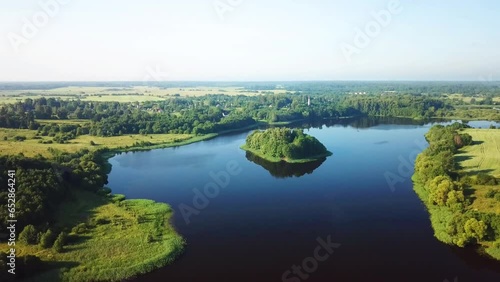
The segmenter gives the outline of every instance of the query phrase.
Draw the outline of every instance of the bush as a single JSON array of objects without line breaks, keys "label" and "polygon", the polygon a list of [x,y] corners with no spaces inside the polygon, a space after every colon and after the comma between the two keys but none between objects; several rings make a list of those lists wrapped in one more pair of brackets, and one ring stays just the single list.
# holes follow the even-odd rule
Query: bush
[{"label": "bush", "polygon": [[72,228],[72,233],[78,234],[82,234],[86,232],[87,231],[87,227],[85,223],[81,223],[76,226]]},{"label": "bush", "polygon": [[495,200],[500,202],[500,193],[496,193],[494,197]]},{"label": "bush", "polygon": [[26,137],[24,136],[16,136],[13,138],[16,142],[17,141],[21,142],[26,140]]},{"label": "bush", "polygon": [[19,241],[25,244],[28,244],[33,245],[38,243],[38,235],[36,230],[34,226],[32,225],[27,225],[19,235]]},{"label": "bush", "polygon": [[54,243],[53,248],[56,252],[60,253],[61,252],[64,250],[64,246],[66,243],[68,234],[64,232],[61,232],[58,236]]},{"label": "bush", "polygon": [[478,173],[476,177],[476,183],[474,184],[481,185],[496,185],[497,183],[496,179],[494,177],[484,173]]},{"label": "bush", "polygon": [[486,192],[485,197],[488,198],[494,198],[497,193],[497,191],[493,189],[490,189]]},{"label": "bush", "polygon": [[125,200],[126,199],[125,195],[119,194],[115,194],[117,195],[113,195],[112,201],[115,203],[118,203]]},{"label": "bush", "polygon": [[110,194],[111,193],[111,189],[109,187],[105,187],[100,189],[97,191],[98,196],[99,195],[105,196]]},{"label": "bush", "polygon": [[102,217],[97,217],[92,219],[91,218],[90,224],[94,226],[109,224],[110,222],[110,220],[106,218]]},{"label": "bush", "polygon": [[55,236],[55,235],[49,228],[41,237],[40,242],[40,246],[43,248],[48,248],[52,246],[54,242]]}]

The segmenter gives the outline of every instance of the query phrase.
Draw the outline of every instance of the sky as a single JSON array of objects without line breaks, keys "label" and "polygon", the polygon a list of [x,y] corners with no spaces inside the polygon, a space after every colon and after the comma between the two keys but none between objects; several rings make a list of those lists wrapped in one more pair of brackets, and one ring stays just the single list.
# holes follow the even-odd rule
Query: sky
[{"label": "sky", "polygon": [[158,0],[26,0],[20,1],[0,0],[0,81],[143,81],[147,80],[176,81],[268,81],[321,80],[446,80],[499,81],[500,75],[500,1],[488,0],[469,1],[399,0]]}]

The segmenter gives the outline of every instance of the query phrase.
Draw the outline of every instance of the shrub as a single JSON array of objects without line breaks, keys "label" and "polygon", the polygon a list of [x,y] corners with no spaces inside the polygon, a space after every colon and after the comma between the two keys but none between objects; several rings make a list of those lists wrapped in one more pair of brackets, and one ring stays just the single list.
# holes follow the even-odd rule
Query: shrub
[{"label": "shrub", "polygon": [[38,235],[36,230],[34,226],[32,225],[27,225],[19,235],[19,241],[25,244],[29,244],[32,245],[37,244],[38,240]]},{"label": "shrub", "polygon": [[497,191],[493,189],[490,189],[486,192],[485,197],[488,198],[494,198],[497,192]]},{"label": "shrub", "polygon": [[500,202],[500,193],[496,193],[494,197],[495,200]]},{"label": "shrub", "polygon": [[113,195],[112,201],[115,203],[118,203],[126,199],[125,195],[119,194],[115,194],[117,195]]},{"label": "shrub", "polygon": [[54,241],[55,234],[49,229],[41,236],[40,242],[40,246],[43,248],[48,248],[52,246]]},{"label": "shrub", "polygon": [[478,173],[476,177],[476,178],[475,184],[482,185],[496,185],[497,183],[495,178],[494,177],[484,173]]},{"label": "shrub", "polygon": [[55,251],[60,253],[61,252],[64,250],[64,246],[66,242],[67,238],[67,233],[63,232],[61,232],[58,236],[54,243],[53,248]]},{"label": "shrub", "polygon": [[17,141],[21,142],[26,140],[26,137],[24,136],[16,136],[13,138],[16,142]]},{"label": "shrub", "polygon": [[81,223],[76,226],[72,228],[72,233],[79,234],[85,233],[87,231],[87,227],[85,223]]},{"label": "shrub", "polygon": [[99,189],[97,192],[98,195],[102,195],[103,196],[107,195],[111,193],[111,189],[109,187],[106,187]]},{"label": "shrub", "polygon": [[109,222],[111,221],[103,217],[98,216],[100,217],[98,217],[94,218],[90,221],[91,225],[95,226],[99,225],[103,225],[111,223]]}]

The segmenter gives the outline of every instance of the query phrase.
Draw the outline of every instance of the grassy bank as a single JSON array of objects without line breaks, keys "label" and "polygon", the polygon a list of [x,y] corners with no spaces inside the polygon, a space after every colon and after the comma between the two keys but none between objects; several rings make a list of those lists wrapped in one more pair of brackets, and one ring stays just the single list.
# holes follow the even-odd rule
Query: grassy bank
[{"label": "grassy bank", "polygon": [[471,129],[467,129],[463,132],[471,135],[474,141],[474,145],[463,148],[456,156],[456,159],[459,163],[463,173],[472,174],[472,175],[482,171],[490,174],[497,178],[500,178],[500,130]]},{"label": "grassy bank", "polygon": [[[45,144],[54,138],[46,136],[36,137],[37,131],[24,129],[10,129],[2,128],[0,131],[0,155],[16,155],[21,153],[27,157],[33,157],[40,155],[48,158],[52,157],[49,148],[65,152],[73,153],[83,149],[91,149],[108,148],[113,150],[122,151],[144,150],[177,146],[181,146],[213,138],[218,134],[209,134],[198,136],[190,134],[160,134],[142,135],[138,134],[107,137],[102,137],[86,135],[81,135],[63,144],[55,143]],[[25,137],[25,141],[16,141],[16,136]]]},{"label": "grassy bank", "polygon": [[[29,254],[37,256],[45,262],[49,270],[31,278],[37,281],[115,281],[148,272],[171,263],[178,256],[182,253],[184,246],[184,241],[168,223],[172,215],[172,210],[168,205],[147,200],[122,200],[124,196],[99,196],[89,192],[73,191],[72,200],[64,203],[60,208],[55,229],[68,231],[69,235],[68,241],[62,252],[56,252],[53,248],[45,249],[38,245],[17,245],[18,256]],[[0,250],[7,250],[8,246],[2,242]]]},{"label": "grassy bank", "polygon": [[[62,231],[69,233],[68,242],[61,253],[51,248],[43,248],[39,245],[16,244],[17,256],[35,255],[43,261],[43,271],[30,279],[36,281],[117,281],[151,271],[173,262],[183,251],[184,242],[181,236],[176,233],[169,221],[173,212],[168,205],[147,200],[123,200],[124,196],[103,196],[77,189],[73,189],[58,209],[58,214],[50,228],[58,234]],[[87,135],[79,136],[66,144],[42,144],[35,138],[36,130],[0,129],[0,153],[7,155],[21,153],[30,158],[39,154],[51,158],[49,148],[67,152],[76,152],[82,149],[96,150],[102,148],[109,148],[103,157],[108,158],[113,156],[118,152],[147,150],[185,145],[216,137],[217,133],[199,136],[183,134],[136,135],[109,137],[99,137]],[[22,141],[15,141],[14,136],[24,136],[28,139]],[[3,243],[0,246],[0,251],[7,251],[10,247]]]},{"label": "grassy bank", "polygon": [[[469,129],[435,126],[425,135],[431,145],[419,155],[415,164],[415,173],[412,178],[414,185],[414,190],[425,205],[430,215],[430,221],[436,238],[444,243],[463,247],[467,246],[478,248],[481,253],[485,253],[500,261],[500,189],[497,179],[499,175],[500,167],[499,156],[500,130],[490,129]],[[461,146],[466,134],[473,138],[469,145]]]},{"label": "grassy bank", "polygon": [[262,154],[260,151],[254,150],[243,144],[240,148],[246,151],[248,151],[257,156],[270,162],[279,162],[283,161],[289,163],[304,163],[316,161],[332,155],[332,153],[328,151],[327,153],[309,157],[311,158],[302,159],[280,158],[278,158]]}]

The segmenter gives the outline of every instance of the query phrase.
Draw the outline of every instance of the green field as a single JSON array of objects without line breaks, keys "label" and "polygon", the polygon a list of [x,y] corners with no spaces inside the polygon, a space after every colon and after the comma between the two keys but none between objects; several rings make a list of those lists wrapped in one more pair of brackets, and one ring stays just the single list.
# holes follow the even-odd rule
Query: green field
[{"label": "green field", "polygon": [[[64,248],[63,252],[59,253],[50,248],[45,249],[37,245],[16,245],[17,255],[22,256],[28,254],[36,255],[49,266],[49,270],[44,272],[33,278],[37,281],[116,281],[141,273],[145,273],[170,263],[181,253],[184,247],[184,241],[168,223],[172,215],[172,210],[168,205],[147,200],[129,200],[119,201],[82,191],[74,190],[73,201],[64,202],[58,211],[57,229],[64,228],[70,235],[68,243]],[[6,243],[1,243],[0,250],[4,251],[9,249]],[[73,228],[79,224],[79,229]]]},{"label": "green field", "polygon": [[240,87],[201,87],[179,88],[165,88],[144,86],[124,87],[81,87],[71,86],[45,90],[0,90],[0,103],[14,103],[18,101],[22,101],[27,98],[35,99],[40,97],[64,99],[77,99],[89,101],[100,101],[105,102],[109,101],[124,102],[134,102],[157,101],[163,100],[166,98],[178,96],[183,97],[196,97],[214,94],[255,96],[267,92],[271,92],[275,94],[286,93],[285,89],[273,90],[250,91]]},{"label": "green field", "polygon": [[500,178],[500,130],[480,129],[468,129],[463,132],[470,134],[472,137],[475,145],[466,147],[459,152],[461,153],[456,155],[457,159],[460,160],[460,165],[465,173],[469,173],[486,172],[497,178]]},{"label": "green field", "polygon": [[[473,98],[477,101],[475,102],[480,102],[484,100],[484,97],[475,97],[465,96],[461,94],[450,94],[446,96],[451,99],[458,99],[463,101],[467,103],[470,103]],[[500,97],[494,97],[493,100],[495,102],[500,102]]]},{"label": "green field", "polygon": [[[33,157],[39,154],[50,159],[53,155],[47,150],[50,148],[66,152],[76,152],[84,148],[91,149],[105,148],[114,149],[123,149],[123,151],[128,151],[138,149],[162,148],[173,146],[180,146],[212,138],[217,134],[209,134],[201,136],[197,136],[190,134],[171,134],[135,135],[128,135],[108,137],[101,137],[86,135],[77,136],[75,139],[70,140],[65,144],[51,143],[53,144],[43,144],[38,141],[48,141],[54,138],[46,136],[39,137],[42,139],[34,139],[37,131],[33,130],[19,129],[12,129],[0,128],[0,155],[15,155],[21,153],[27,157]],[[137,147],[133,144],[141,142],[150,142],[150,146]],[[14,136],[23,136],[27,138],[25,141],[15,141]],[[95,144],[91,146],[91,140]]]},{"label": "green field", "polygon": [[[486,173],[500,179],[500,129],[468,129],[463,132],[470,134],[475,144],[461,149],[460,153],[455,155],[456,160],[461,168],[461,173],[469,175],[473,177],[478,173]],[[486,197],[486,193],[492,189],[498,189],[500,192],[500,187],[496,186],[480,185],[473,185],[472,189],[474,200],[471,207],[476,210],[484,212],[490,212],[500,214],[500,206],[496,199]]]}]

